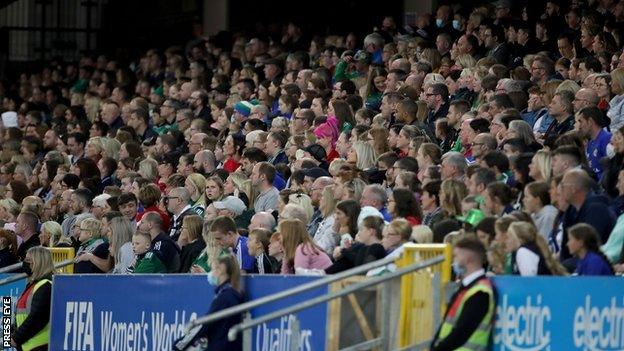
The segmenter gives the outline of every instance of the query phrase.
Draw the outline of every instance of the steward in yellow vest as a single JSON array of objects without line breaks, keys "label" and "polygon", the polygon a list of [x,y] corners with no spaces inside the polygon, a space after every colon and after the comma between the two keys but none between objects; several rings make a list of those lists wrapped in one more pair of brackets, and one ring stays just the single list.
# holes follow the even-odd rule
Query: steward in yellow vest
[{"label": "steward in yellow vest", "polygon": [[52,278],[53,264],[51,256],[48,250],[42,247],[33,247],[27,252],[23,267],[23,271],[29,275],[29,281],[24,291],[18,299],[15,312],[15,324],[12,329],[12,343],[18,350],[29,351],[35,351],[48,350],[51,300],[52,286]]},{"label": "steward in yellow vest", "polygon": [[486,277],[483,266],[486,261],[486,251],[484,246],[477,238],[468,237],[458,241],[454,248],[454,259],[453,268],[457,276],[462,277],[460,289],[453,295],[443,321],[435,336],[431,346],[431,351],[458,350],[466,351],[479,350],[489,350],[490,336],[494,320],[495,306],[495,294],[490,280]]}]

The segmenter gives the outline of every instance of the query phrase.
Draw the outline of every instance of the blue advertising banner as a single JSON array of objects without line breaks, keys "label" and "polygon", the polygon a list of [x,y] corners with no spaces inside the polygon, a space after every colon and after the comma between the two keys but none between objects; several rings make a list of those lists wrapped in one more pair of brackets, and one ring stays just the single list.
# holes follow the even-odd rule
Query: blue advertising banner
[{"label": "blue advertising banner", "polygon": [[601,278],[597,277],[534,277],[530,278],[508,277],[497,277],[493,279],[498,292],[497,315],[494,338],[495,345],[494,350],[499,351],[568,350],[588,350],[597,351],[624,350],[624,279],[620,277]]},{"label": "blue advertising banner", "polygon": [[54,277],[52,303],[50,350],[97,350],[101,351],[162,350],[171,350],[173,341],[183,334],[185,325],[191,320],[203,315],[207,312],[214,295],[214,287],[208,283],[205,275],[58,275]]},{"label": "blue advertising banner", "polygon": [[[214,287],[208,283],[205,275],[57,275],[54,279],[53,288],[50,350],[96,350],[100,351],[161,350],[171,350],[173,341],[182,335],[185,325],[191,320],[204,315],[208,310],[214,296]],[[289,351],[292,323],[295,317],[300,321],[300,350],[325,350],[327,304],[323,304],[263,325],[253,330],[253,350]],[[306,283],[321,277],[264,275],[266,276],[245,276],[245,288],[248,299],[254,299]],[[264,305],[251,311],[253,318],[326,293],[328,288],[322,287],[276,303]]]},{"label": "blue advertising banner", "polygon": [[[285,351],[290,350],[292,331],[292,323],[296,317],[300,323],[299,346],[300,351],[317,350],[325,350],[327,317],[327,304],[323,303],[301,311],[293,315],[289,315],[273,321],[256,327],[253,331],[252,341],[253,345],[252,349],[256,351]],[[246,277],[246,289],[251,300],[266,296],[298,286],[320,278],[320,277],[311,276],[252,275]],[[257,317],[328,293],[328,287],[324,286],[300,294],[259,307],[251,311],[252,317]]]}]

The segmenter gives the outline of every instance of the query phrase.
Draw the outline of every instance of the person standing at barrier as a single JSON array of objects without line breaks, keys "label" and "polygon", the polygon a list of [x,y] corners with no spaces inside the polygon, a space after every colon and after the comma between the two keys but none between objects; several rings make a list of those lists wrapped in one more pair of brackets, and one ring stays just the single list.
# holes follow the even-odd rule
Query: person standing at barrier
[{"label": "person standing at barrier", "polygon": [[94,218],[86,218],[80,224],[80,232],[78,238],[81,244],[77,252],[74,267],[74,273],[104,273],[110,271],[109,260],[109,243],[107,239],[103,237],[101,221]]},{"label": "person standing at barrier", "polygon": [[38,222],[38,218],[36,214],[32,212],[28,211],[24,211],[18,215],[15,226],[15,231],[17,235],[21,237],[24,240],[17,250],[18,258],[23,261],[25,257],[27,250],[33,247],[39,246],[40,242],[39,237],[37,232]]},{"label": "person standing at barrier", "polygon": [[456,243],[453,250],[454,256],[453,268],[457,276],[461,277],[461,284],[459,289],[452,297],[443,321],[436,334],[431,345],[431,351],[439,351],[460,349],[465,350],[487,350],[494,321],[495,303],[495,296],[491,282],[486,276],[483,268],[486,262],[486,250],[483,244],[475,237],[465,237]]},{"label": "person standing at barrier", "polygon": [[158,212],[146,212],[143,216],[138,226],[138,230],[141,231],[148,232],[152,240],[150,248],[150,252],[165,265],[168,273],[178,273],[181,263],[180,258],[180,250],[179,248],[172,238],[162,231],[162,220]]},{"label": "person standing at barrier", "polygon": [[52,276],[54,272],[54,265],[51,254],[46,248],[40,246],[29,249],[26,254],[23,264],[23,270],[28,276],[28,282],[24,291],[17,301],[15,319],[16,325],[12,328],[11,343],[12,346],[24,351],[35,351],[48,350],[49,337],[49,326],[51,302],[52,284]]},{"label": "person standing at barrier", "polygon": [[[243,291],[240,285],[240,271],[237,259],[231,254],[219,256],[213,265],[209,277],[211,284],[216,285],[215,292],[215,296],[208,311],[208,315],[230,308],[243,303],[245,299]],[[235,315],[199,326],[193,329],[183,337],[175,342],[173,349],[179,351],[192,349],[237,351],[242,350],[242,341],[240,337],[233,341],[228,341],[227,335],[230,328],[241,322],[241,315]]]}]

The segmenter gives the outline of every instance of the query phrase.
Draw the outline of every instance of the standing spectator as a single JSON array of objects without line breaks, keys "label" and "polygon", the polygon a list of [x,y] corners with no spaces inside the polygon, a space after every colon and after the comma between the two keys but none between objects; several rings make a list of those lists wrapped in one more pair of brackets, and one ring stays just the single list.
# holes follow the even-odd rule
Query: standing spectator
[{"label": "standing spectator", "polygon": [[381,244],[382,235],[384,224],[383,219],[374,216],[370,216],[363,219],[356,236],[356,242],[349,248],[341,249],[339,257],[334,264],[324,270],[328,274],[333,274],[377,260],[383,258],[386,254],[386,250]]},{"label": "standing spectator", "polygon": [[127,273],[134,260],[134,255],[132,247],[132,238],[136,230],[136,229],[126,217],[117,217],[111,219],[109,224],[110,230],[110,256],[114,264],[112,268],[112,274],[123,274]]},{"label": "standing spectator", "polygon": [[338,243],[338,239],[337,232],[334,228],[336,208],[336,199],[334,195],[335,191],[334,186],[330,185],[320,190],[321,194],[318,209],[320,212],[321,220],[316,231],[313,236],[314,242],[320,247],[329,255],[333,254],[334,249]]}]

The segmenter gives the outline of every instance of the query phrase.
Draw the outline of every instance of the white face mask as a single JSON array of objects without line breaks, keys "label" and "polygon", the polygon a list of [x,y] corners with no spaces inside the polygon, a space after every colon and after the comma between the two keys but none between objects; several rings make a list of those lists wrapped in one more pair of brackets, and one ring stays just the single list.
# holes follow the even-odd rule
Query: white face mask
[{"label": "white face mask", "polygon": [[208,273],[207,278],[208,282],[212,285],[217,286],[219,285],[219,280],[217,276],[216,276],[212,271]]}]

